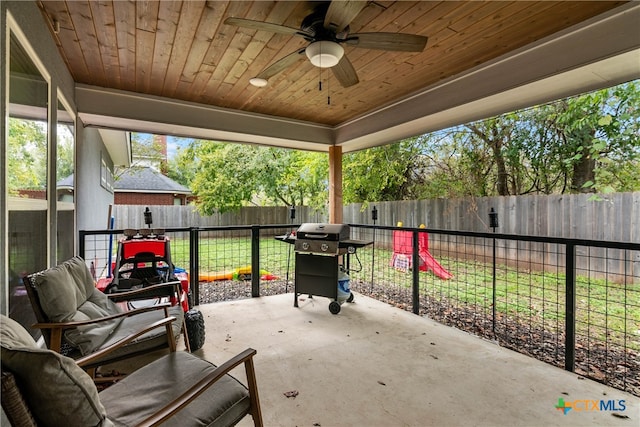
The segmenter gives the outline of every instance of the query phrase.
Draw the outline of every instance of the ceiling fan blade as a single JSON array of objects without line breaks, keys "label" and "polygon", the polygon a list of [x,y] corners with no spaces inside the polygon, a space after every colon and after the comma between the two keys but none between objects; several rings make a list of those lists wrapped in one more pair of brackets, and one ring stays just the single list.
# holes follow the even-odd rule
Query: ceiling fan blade
[{"label": "ceiling fan blade", "polygon": [[337,65],[331,68],[335,77],[340,83],[344,88],[349,87],[358,83],[359,81],[357,74],[352,64],[346,56],[343,56]]},{"label": "ceiling fan blade", "polygon": [[233,25],[245,28],[272,32],[282,34],[309,36],[311,35],[299,29],[282,25],[272,23],[239,18],[229,17],[224,22],[228,25]]},{"label": "ceiling fan blade", "polygon": [[272,64],[260,72],[256,77],[257,78],[268,80],[269,78],[282,71],[288,67],[292,65],[299,60],[305,58],[304,54],[304,49],[301,49],[285,56]]},{"label": "ceiling fan blade", "polygon": [[425,49],[428,37],[418,35],[401,33],[366,33],[352,34],[347,38],[346,43],[362,48],[382,50],[393,51],[420,52]]},{"label": "ceiling fan blade", "polygon": [[340,1],[336,0],[331,2],[324,19],[324,28],[339,32],[343,31],[362,10],[369,3],[365,1],[350,0]]}]

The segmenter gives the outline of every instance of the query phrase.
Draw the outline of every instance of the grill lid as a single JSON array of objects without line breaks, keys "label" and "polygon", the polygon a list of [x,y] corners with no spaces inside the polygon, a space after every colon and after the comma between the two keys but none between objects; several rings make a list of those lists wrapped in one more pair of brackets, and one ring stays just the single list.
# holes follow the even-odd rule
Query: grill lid
[{"label": "grill lid", "polygon": [[334,241],[348,240],[350,236],[350,230],[348,225],[344,224],[307,223],[303,223],[297,230],[296,235],[298,240],[303,239],[315,240]]}]

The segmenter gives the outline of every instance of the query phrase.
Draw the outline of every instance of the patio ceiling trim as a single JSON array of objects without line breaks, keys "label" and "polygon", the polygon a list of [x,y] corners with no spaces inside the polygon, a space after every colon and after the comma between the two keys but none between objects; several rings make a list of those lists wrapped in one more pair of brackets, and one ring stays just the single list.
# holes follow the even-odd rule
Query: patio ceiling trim
[{"label": "patio ceiling trim", "polygon": [[328,147],[333,145],[333,129],[329,126],[251,113],[155,96],[78,84],[76,88],[76,99],[80,118],[86,126],[134,131],[233,142],[257,144],[315,151],[328,151]]},{"label": "patio ceiling trim", "polygon": [[79,116],[86,126],[153,133],[317,151],[328,151],[330,146],[339,145],[344,153],[384,144],[471,121],[640,78],[640,32],[637,28],[640,21],[640,4],[634,2],[625,5],[471,70],[397,102],[335,127],[134,93],[77,84],[76,94]]}]

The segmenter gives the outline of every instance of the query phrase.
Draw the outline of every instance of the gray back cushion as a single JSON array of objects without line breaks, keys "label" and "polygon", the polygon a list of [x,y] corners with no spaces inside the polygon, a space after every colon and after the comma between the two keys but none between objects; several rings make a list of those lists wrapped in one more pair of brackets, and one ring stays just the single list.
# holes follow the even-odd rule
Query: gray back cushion
[{"label": "gray back cushion", "polygon": [[[120,309],[101,292],[96,289],[93,279],[83,259],[79,257],[74,257],[54,267],[34,275],[33,280],[43,310],[49,319],[54,322],[82,321],[96,319],[114,314],[120,313]],[[89,325],[67,330],[64,337],[73,345],[80,349],[83,355],[89,354],[99,347],[120,323],[123,319],[118,319],[106,322],[101,322],[96,325]]]},{"label": "gray back cushion", "polygon": [[109,424],[104,407],[99,399],[97,390],[90,376],[86,373],[71,359],[49,350],[39,348],[33,339],[21,325],[4,315],[0,315],[0,338],[2,367],[13,373],[27,404],[40,426],[95,426]]}]

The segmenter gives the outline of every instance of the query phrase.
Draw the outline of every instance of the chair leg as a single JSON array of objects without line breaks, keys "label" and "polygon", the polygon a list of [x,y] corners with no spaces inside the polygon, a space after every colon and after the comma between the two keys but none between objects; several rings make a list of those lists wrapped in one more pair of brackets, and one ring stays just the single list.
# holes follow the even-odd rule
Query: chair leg
[{"label": "chair leg", "polygon": [[253,360],[254,359],[250,358],[245,361],[245,368],[250,398],[250,410],[254,423],[254,427],[263,427],[263,421],[262,417],[260,404],[259,399],[258,390]]},{"label": "chair leg", "polygon": [[182,328],[184,339],[186,350],[187,352],[191,353],[191,351],[188,334],[187,331],[186,320],[184,317],[182,323]]},{"label": "chair leg", "polygon": [[97,368],[90,368],[86,370],[87,374],[95,381],[97,373]]}]

